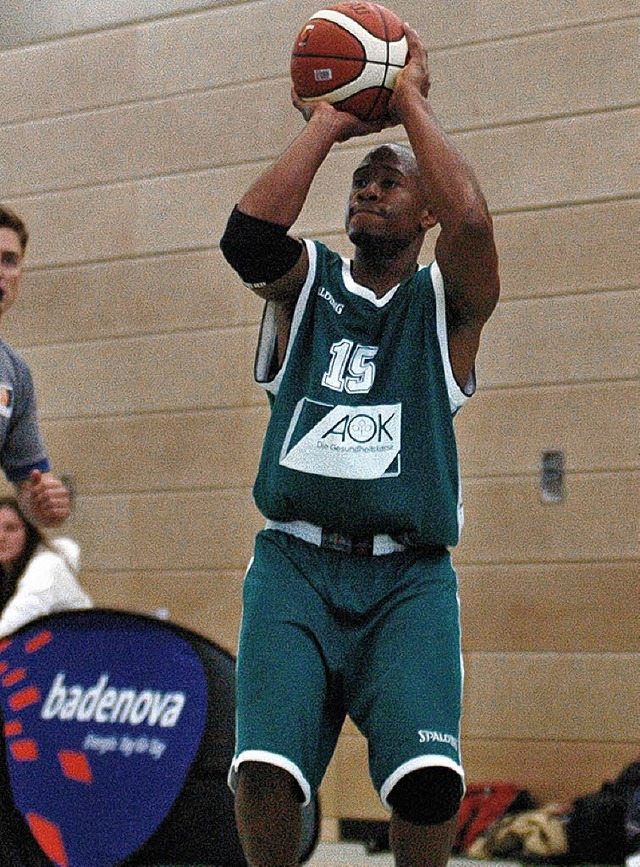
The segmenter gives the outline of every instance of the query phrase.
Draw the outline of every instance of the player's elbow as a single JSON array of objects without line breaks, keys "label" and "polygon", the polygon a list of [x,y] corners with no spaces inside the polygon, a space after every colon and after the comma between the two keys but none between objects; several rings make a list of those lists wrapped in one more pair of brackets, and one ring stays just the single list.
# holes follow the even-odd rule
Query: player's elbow
[{"label": "player's elbow", "polygon": [[459,218],[459,228],[462,233],[471,240],[475,239],[479,242],[486,242],[493,241],[494,231],[492,218],[485,201],[482,197],[477,197],[469,201],[461,212]]}]

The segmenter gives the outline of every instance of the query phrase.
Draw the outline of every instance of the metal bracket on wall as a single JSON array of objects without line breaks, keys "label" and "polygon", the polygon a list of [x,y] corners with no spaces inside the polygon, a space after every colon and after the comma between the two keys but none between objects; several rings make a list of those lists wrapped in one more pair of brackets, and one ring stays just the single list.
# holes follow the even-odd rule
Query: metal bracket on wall
[{"label": "metal bracket on wall", "polygon": [[561,502],[565,496],[565,465],[564,452],[560,450],[549,450],[541,452],[540,471],[540,487],[542,500],[545,502]]}]

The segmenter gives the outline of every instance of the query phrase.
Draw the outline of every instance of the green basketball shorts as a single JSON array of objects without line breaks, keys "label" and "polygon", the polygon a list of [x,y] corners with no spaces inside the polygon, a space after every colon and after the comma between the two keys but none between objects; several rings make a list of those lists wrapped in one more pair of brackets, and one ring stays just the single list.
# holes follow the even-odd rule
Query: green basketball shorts
[{"label": "green basketball shorts", "polygon": [[307,804],[318,789],[334,750],[347,713],[368,741],[370,775],[384,805],[389,809],[388,793],[405,774],[424,766],[446,766],[463,777],[459,742],[463,675],[457,578],[447,550],[426,554],[414,549],[380,556],[364,556],[325,549],[283,532],[269,529],[258,533],[253,558],[244,581],[242,622],[237,665],[237,743],[228,783],[234,788],[239,765],[245,761],[262,761],[283,767],[296,778]]}]

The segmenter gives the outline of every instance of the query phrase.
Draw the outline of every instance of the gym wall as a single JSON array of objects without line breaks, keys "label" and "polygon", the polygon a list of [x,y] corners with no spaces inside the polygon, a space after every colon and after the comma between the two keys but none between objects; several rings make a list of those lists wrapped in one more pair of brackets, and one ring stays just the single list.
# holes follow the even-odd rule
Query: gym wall
[{"label": "gym wall", "polygon": [[[24,215],[32,233],[23,295],[2,325],[2,333],[30,362],[38,392],[42,424],[57,472],[71,475],[79,497],[68,531],[82,544],[85,584],[98,604],[145,612],[168,607],[172,619],[235,651],[240,616],[242,576],[261,522],[250,495],[268,408],[251,375],[262,304],[233,275],[217,249],[229,210],[253,178],[281,151],[303,123],[289,102],[288,57],[297,28],[321,5],[313,0],[260,0],[236,3],[122,0],[114,11],[55,0],[4,0],[0,9],[0,78],[4,84],[0,128],[0,199]],[[443,124],[477,169],[494,217],[501,258],[502,300],[486,330],[478,364],[479,393],[457,419],[467,518],[464,539],[454,556],[461,582],[466,680],[464,747],[468,781],[504,779],[526,785],[539,800],[571,798],[598,787],[638,754],[640,689],[637,512],[637,195],[637,93],[632,68],[637,40],[637,5],[629,0],[579,3],[460,0],[396,0],[388,5],[419,29],[430,50],[433,104]],[[372,142],[360,139],[337,147],[322,168],[296,229],[349,253],[341,231],[350,171]],[[367,777],[365,741],[348,723],[321,792],[324,819],[385,817]],[[559,450],[565,455],[564,499],[544,501],[540,488],[541,452]],[[402,141],[397,129],[381,137]]]}]

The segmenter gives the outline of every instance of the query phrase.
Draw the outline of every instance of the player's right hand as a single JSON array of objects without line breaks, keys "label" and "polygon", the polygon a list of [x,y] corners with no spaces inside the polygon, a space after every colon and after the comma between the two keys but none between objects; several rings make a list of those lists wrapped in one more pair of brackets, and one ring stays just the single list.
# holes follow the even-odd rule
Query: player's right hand
[{"label": "player's right hand", "polygon": [[394,89],[388,109],[395,118],[400,118],[402,101],[406,97],[411,98],[412,93],[427,99],[431,85],[427,52],[420,36],[412,27],[405,23],[404,27],[408,46],[408,58],[406,64],[399,72],[395,82]]},{"label": "player's right hand", "polygon": [[299,96],[292,87],[291,94],[293,104],[301,113],[307,122],[313,117],[321,117],[328,124],[333,126],[335,142],[343,142],[355,137],[368,135],[379,132],[384,129],[398,124],[399,120],[389,117],[374,121],[364,121],[347,112],[338,110],[331,104],[325,100],[320,100],[313,102],[305,102]]}]

